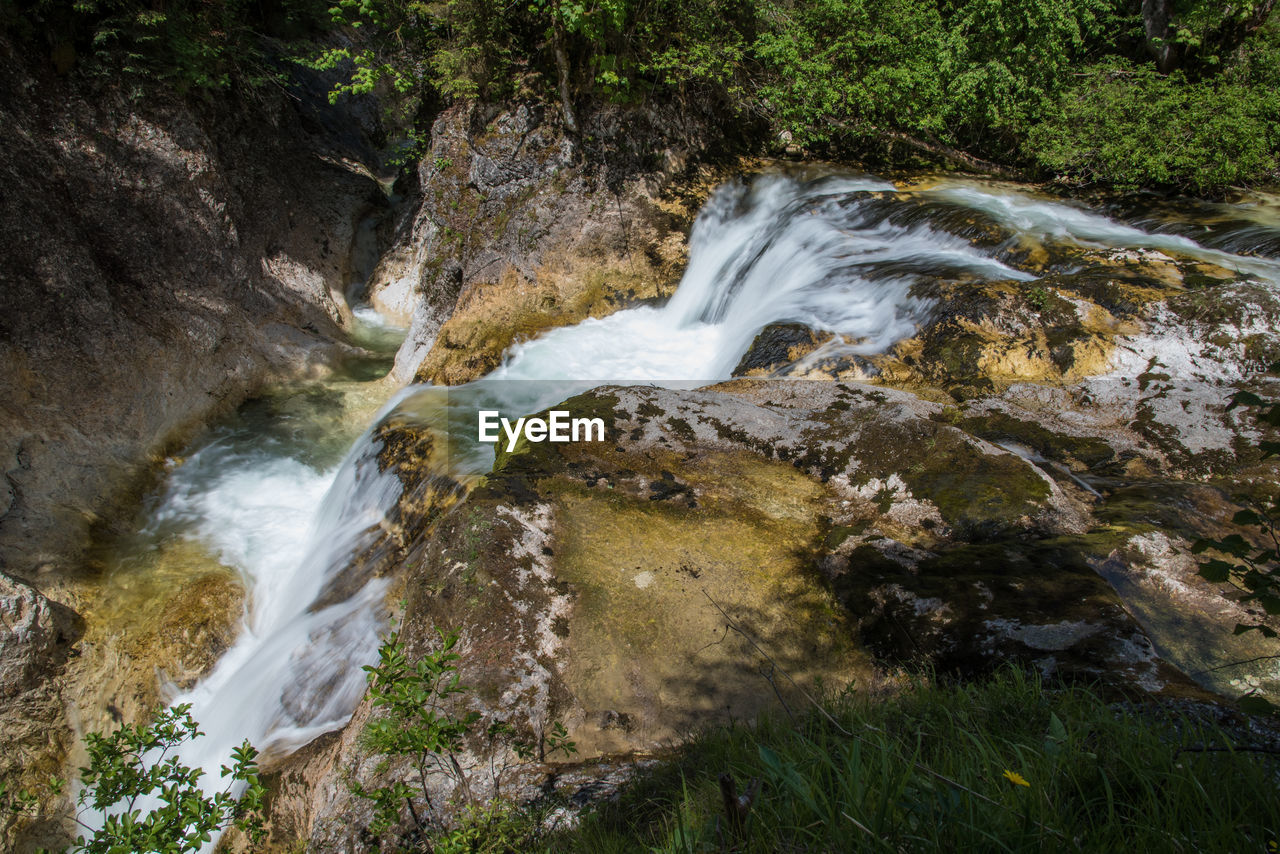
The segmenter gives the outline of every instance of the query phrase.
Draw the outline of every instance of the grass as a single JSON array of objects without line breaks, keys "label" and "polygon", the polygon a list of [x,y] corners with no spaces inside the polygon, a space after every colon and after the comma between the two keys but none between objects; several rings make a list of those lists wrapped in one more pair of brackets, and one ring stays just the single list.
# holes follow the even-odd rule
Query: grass
[{"label": "grass", "polygon": [[[683,746],[669,762],[631,784],[618,798],[587,811],[577,827],[540,840],[537,847],[556,852],[848,851],[1096,851],[1227,852],[1272,851],[1280,835],[1280,801],[1277,797],[1278,756],[1237,749],[1239,738],[1198,715],[1185,715],[1169,705],[1109,703],[1083,687],[1048,689],[1035,678],[1009,668],[982,682],[946,687],[921,684],[895,697],[873,701],[852,694],[829,703],[830,719],[816,712],[796,724],[780,719],[709,729]],[[718,778],[727,771],[740,789],[757,777],[762,783],[742,833],[735,833],[725,818]]]}]

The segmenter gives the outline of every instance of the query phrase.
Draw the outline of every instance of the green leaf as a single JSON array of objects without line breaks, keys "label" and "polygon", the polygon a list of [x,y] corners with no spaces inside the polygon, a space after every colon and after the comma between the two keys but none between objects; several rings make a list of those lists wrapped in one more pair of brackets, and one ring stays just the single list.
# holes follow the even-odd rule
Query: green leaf
[{"label": "green leaf", "polygon": [[1231,534],[1213,544],[1216,548],[1235,557],[1244,557],[1251,552],[1253,548],[1240,534]]},{"label": "green leaf", "polygon": [[1275,706],[1265,698],[1251,694],[1242,697],[1238,699],[1237,703],[1241,710],[1248,714],[1259,715],[1269,715],[1275,712]]},{"label": "green leaf", "polygon": [[1198,574],[1206,580],[1215,583],[1222,583],[1228,581],[1231,572],[1235,567],[1231,564],[1224,561],[1214,559],[1207,561],[1201,565]]},{"label": "green leaf", "polygon": [[1232,518],[1233,523],[1239,525],[1257,525],[1263,522],[1256,512],[1246,509],[1238,512]]}]

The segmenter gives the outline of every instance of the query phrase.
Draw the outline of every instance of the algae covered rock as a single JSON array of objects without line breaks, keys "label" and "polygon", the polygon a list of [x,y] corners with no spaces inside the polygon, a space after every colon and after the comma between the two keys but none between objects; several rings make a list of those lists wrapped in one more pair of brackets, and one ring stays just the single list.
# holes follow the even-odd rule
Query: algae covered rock
[{"label": "algae covered rock", "polygon": [[59,823],[61,805],[48,789],[48,779],[61,774],[70,740],[63,728],[49,725],[62,712],[63,671],[82,630],[80,619],[68,608],[55,602],[21,580],[0,573],[0,728],[3,732],[5,749],[0,755],[0,776],[12,792],[25,787],[40,799],[33,813],[7,809],[0,813],[0,847],[10,850],[31,828]]},{"label": "algae covered rock", "polygon": [[[562,770],[623,761],[661,749],[709,722],[804,706],[806,692],[877,687],[888,673],[925,666],[946,674],[974,675],[1013,660],[1051,676],[1085,679],[1109,689],[1206,697],[1183,672],[1199,661],[1168,645],[1152,609],[1186,610],[1195,601],[1161,585],[1161,566],[1178,565],[1182,584],[1197,584],[1179,552],[1196,530],[1180,498],[1149,498],[1128,480],[1135,468],[1159,465],[1159,454],[1127,427],[1098,434],[1061,405],[1067,390],[1014,385],[1004,395],[950,405],[870,384],[740,379],[705,388],[602,387],[554,406],[607,422],[606,441],[557,444],[519,440],[461,500],[423,500],[420,488],[439,474],[441,438],[404,413],[385,435],[384,463],[401,471],[405,492],[392,517],[404,574],[401,635],[413,659],[437,643],[439,627],[460,631],[460,680],[469,688],[456,710],[480,715],[476,732],[497,721],[534,743],[560,723],[581,751],[574,761],[513,763],[508,745],[472,737],[459,759],[472,774],[472,793],[536,798],[556,790]],[[343,733],[280,769],[294,792],[287,823],[336,848],[353,837],[336,815],[361,817],[370,808],[347,792],[346,783],[374,786],[410,777],[411,767],[369,753],[360,734],[380,712],[366,700]],[[445,774],[429,783],[431,804],[458,804],[459,793]],[[1225,632],[1225,611],[1195,625]],[[1165,542],[1152,539],[1160,526],[1177,531]]]},{"label": "algae covered rock", "polygon": [[789,367],[803,357],[811,353],[832,337],[831,333],[819,333],[802,324],[787,323],[783,324],[772,324],[760,332],[732,372],[735,377],[753,375],[766,376],[774,371]]},{"label": "algae covered rock", "polygon": [[522,102],[506,109],[480,104],[458,105],[442,111],[433,124],[431,149],[419,164],[415,193],[400,224],[398,245],[382,259],[368,286],[374,303],[412,321],[408,337],[396,360],[396,378],[454,385],[476,379],[496,367],[508,346],[546,330],[607,314],[626,306],[672,294],[685,259],[685,234],[702,197],[685,203],[677,193],[691,190],[694,179],[672,180],[691,169],[684,154],[668,148],[664,156],[654,156],[675,137],[683,139],[688,151],[700,151],[712,131],[706,117],[686,117],[658,108],[607,108],[584,115],[581,137],[567,137],[544,105]]}]

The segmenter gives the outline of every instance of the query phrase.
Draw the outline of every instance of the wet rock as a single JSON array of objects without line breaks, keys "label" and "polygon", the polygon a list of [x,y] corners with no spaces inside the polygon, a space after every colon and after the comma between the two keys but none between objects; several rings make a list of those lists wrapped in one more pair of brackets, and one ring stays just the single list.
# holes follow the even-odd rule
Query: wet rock
[{"label": "wet rock", "polygon": [[63,709],[63,671],[84,626],[72,610],[51,600],[26,583],[0,573],[0,730],[4,735],[4,750],[0,755],[0,777],[11,791],[27,787],[39,800],[34,812],[3,812],[0,816],[0,847],[16,851],[20,840],[34,835],[43,844],[56,845],[66,839],[60,828],[65,803],[48,789],[49,777],[62,775],[71,735],[58,725]]},{"label": "wet rock", "polygon": [[[1084,530],[1087,502],[1021,457],[934,419],[943,407],[903,392],[825,382],[737,381],[700,391],[605,387],[562,404],[576,415],[606,417],[609,442],[522,446],[499,457],[492,473],[452,512],[440,519],[406,566],[406,610],[400,633],[417,656],[434,640],[437,625],[462,630],[462,682],[473,687],[464,707],[533,735],[560,720],[586,758],[647,750],[711,720],[748,717],[782,699],[800,703],[782,672],[809,686],[874,681],[870,651],[900,662],[866,639],[878,632],[862,623],[870,610],[887,622],[896,607],[879,593],[892,583],[855,568],[859,548],[925,559],[969,546],[996,551],[1019,538],[1069,536]],[[986,616],[987,653],[993,660],[1020,648],[1036,663],[1097,661],[1142,636],[1104,583],[1087,566],[1077,580],[1087,597],[1069,617],[1001,623],[994,612]],[[364,706],[344,733],[333,762],[367,786],[409,771],[361,752],[358,733],[375,710]],[[338,846],[350,833],[327,816],[360,813],[344,790],[325,784],[314,806],[313,838]],[[530,786],[550,769],[538,765],[516,775],[511,784]],[[447,801],[451,785],[443,778],[433,781],[432,802]],[[1011,572],[1006,594],[1013,602],[1026,579]],[[941,634],[959,638],[974,626],[961,621]],[[1137,656],[1134,670],[1147,677],[1154,660]],[[1044,606],[1070,586],[1046,586]],[[468,762],[483,760],[484,745],[471,744]],[[852,578],[868,586],[855,596]],[[1017,570],[1035,578],[1035,564]]]},{"label": "wet rock", "polygon": [[216,99],[184,103],[153,93],[134,98],[120,90],[54,74],[45,57],[28,57],[1,43],[0,83],[11,95],[0,108],[0,118],[12,136],[0,159],[5,192],[0,200],[0,232],[23,237],[9,242],[0,278],[7,304],[0,320],[0,490],[0,552],[8,569],[35,578],[38,571],[67,572],[82,558],[92,526],[112,523],[118,508],[151,470],[162,447],[211,416],[233,406],[268,378],[320,371],[345,350],[341,330],[350,315],[344,300],[358,221],[386,205],[378,186],[359,162],[369,151],[356,145],[368,123],[351,113],[327,129],[315,117],[328,103],[304,86],[297,97],[264,93],[252,104]]},{"label": "wet rock", "polygon": [[760,332],[733,371],[733,376],[764,376],[791,365],[833,337],[830,333],[819,333],[801,324],[771,324]]},{"label": "wet rock", "polygon": [[1077,538],[1017,539],[978,544],[955,544],[933,550],[906,552],[891,542],[875,541],[849,551],[846,567],[833,575],[833,584],[850,610],[858,615],[859,637],[885,661],[926,663],[945,672],[971,676],[988,672],[1003,661],[1021,661],[1049,676],[1080,678],[1122,689],[1135,685],[1153,693],[1174,686],[1184,691],[1190,683],[1177,670],[1161,661],[1142,627],[1129,616],[1121,599],[1089,564],[1090,544]]},{"label": "wet rock", "polygon": [[[145,557],[132,575],[109,582],[95,594],[94,601],[81,604],[87,626],[75,664],[69,668],[67,694],[76,711],[77,722],[84,730],[107,731],[122,723],[136,724],[147,720],[171,695],[190,688],[210,671],[241,630],[245,590],[238,575],[229,568],[209,569],[218,563],[194,543],[175,543]],[[189,566],[191,574],[179,574]]]},{"label": "wet rock", "polygon": [[[508,345],[548,329],[672,294],[682,271],[685,235],[700,199],[678,197],[672,184],[694,184],[686,173],[696,175],[686,155],[674,153],[657,164],[643,150],[644,140],[682,138],[686,152],[700,150],[710,128],[653,108],[620,112],[608,107],[584,116],[580,143],[562,134],[554,112],[532,104],[517,104],[505,110],[470,104],[445,110],[433,125],[431,150],[419,165],[417,198],[405,209],[395,250],[384,257],[370,285],[373,301],[413,317],[409,335],[396,360],[395,377],[455,385],[491,371]],[[608,150],[582,151],[607,142]]]}]

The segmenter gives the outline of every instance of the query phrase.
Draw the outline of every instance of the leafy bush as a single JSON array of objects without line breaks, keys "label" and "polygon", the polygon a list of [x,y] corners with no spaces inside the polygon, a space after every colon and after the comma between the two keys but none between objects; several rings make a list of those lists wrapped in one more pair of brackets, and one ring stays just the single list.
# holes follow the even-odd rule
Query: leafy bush
[{"label": "leafy bush", "polygon": [[[227,787],[209,796],[199,785],[203,771],[188,767],[170,753],[180,745],[201,735],[187,704],[167,709],[151,725],[125,726],[107,736],[93,732],[85,736],[90,765],[80,770],[85,789],[79,795],[80,806],[90,808],[103,817],[100,826],[90,828],[90,836],[78,838],[75,850],[96,854],[125,854],[129,852],[159,852],[177,854],[199,851],[214,835],[232,825],[243,829],[254,842],[263,837],[261,813],[265,792],[258,778],[256,751],[247,741],[232,751],[231,765],[221,768]],[[157,804],[144,811],[138,805],[149,800]],[[238,795],[232,793],[242,785],[244,791]]]},{"label": "leafy bush", "polygon": [[1259,181],[1277,168],[1276,153],[1280,140],[1280,95],[1273,89],[1218,81],[1190,82],[1181,73],[1162,77],[1154,69],[1113,64],[1091,67],[1046,115],[1028,131],[1026,148],[1039,163],[1055,172],[1080,179],[1131,187],[1154,184],[1204,192],[1230,185]]},{"label": "leafy bush", "polygon": [[[399,825],[402,812],[407,806],[418,836],[434,835],[433,849],[460,845],[466,840],[511,825],[518,811],[497,799],[503,775],[511,766],[497,757],[509,749],[520,762],[560,752],[567,756],[577,752],[562,724],[557,723],[537,740],[525,737],[506,721],[494,720],[481,733],[474,730],[480,716],[474,712],[458,713],[455,701],[467,692],[456,669],[458,633],[439,632],[440,644],[415,662],[410,662],[397,633],[390,634],[381,646],[379,664],[365,667],[369,675],[369,693],[375,707],[383,712],[368,723],[363,735],[363,745],[376,754],[408,759],[416,777],[414,786],[401,779],[370,790],[354,783],[352,792],[374,803],[375,817],[370,830],[382,835]],[[440,773],[451,779],[462,796],[464,808],[458,826],[449,830],[430,796],[430,775]],[[463,751],[468,738],[480,738],[489,758],[488,769],[494,798],[483,803],[472,791],[475,766],[464,766]],[[429,812],[420,815],[414,800],[421,798]]]},{"label": "leafy bush", "polygon": [[75,0],[0,0],[0,32],[45,46],[62,72],[77,68],[90,76],[137,81],[159,82],[179,91],[222,89],[236,84],[246,89],[283,80],[280,70],[270,58],[272,38],[300,38],[314,33],[323,7],[320,0],[226,0],[212,4],[195,0]]}]

